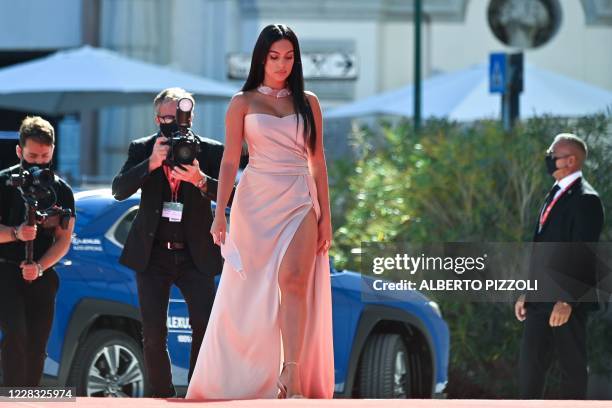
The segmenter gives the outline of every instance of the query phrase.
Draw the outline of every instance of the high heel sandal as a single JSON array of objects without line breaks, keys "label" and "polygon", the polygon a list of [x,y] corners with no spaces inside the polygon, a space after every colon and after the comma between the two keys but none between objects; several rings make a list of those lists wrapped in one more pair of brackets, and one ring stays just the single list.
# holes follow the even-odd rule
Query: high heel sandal
[{"label": "high heel sandal", "polygon": [[278,399],[286,399],[287,397],[287,388],[278,378],[277,383],[277,387],[279,388],[279,392],[277,396]]},{"label": "high heel sandal", "polygon": [[[288,388],[280,379],[280,377],[284,371],[285,368],[289,365],[295,365],[297,371],[298,366],[298,362],[284,362],[283,365],[281,372],[277,381],[277,385],[279,389],[278,399],[284,399],[288,398]],[[305,397],[301,394],[295,394],[289,397],[290,398],[303,398]],[[296,374],[299,375],[299,372]]]}]

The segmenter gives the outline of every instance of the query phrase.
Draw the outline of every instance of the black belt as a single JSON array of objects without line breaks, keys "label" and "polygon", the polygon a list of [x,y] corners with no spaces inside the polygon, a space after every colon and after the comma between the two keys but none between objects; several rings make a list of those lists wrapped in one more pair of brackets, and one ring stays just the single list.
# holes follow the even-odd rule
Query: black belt
[{"label": "black belt", "polygon": [[166,241],[155,240],[155,245],[168,250],[183,250],[186,248],[186,244],[184,242],[180,242]]},{"label": "black belt", "polygon": [[16,261],[11,260],[4,258],[0,258],[0,263],[7,263],[12,264],[18,266],[20,266],[20,263]]}]

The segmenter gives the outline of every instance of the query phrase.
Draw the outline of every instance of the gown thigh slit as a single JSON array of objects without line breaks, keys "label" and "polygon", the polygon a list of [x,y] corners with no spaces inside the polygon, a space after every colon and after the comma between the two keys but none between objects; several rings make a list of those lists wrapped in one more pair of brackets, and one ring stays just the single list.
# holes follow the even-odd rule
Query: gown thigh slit
[{"label": "gown thigh slit", "polygon": [[[199,400],[276,398],[278,393],[277,382],[281,367],[282,349],[279,315],[280,293],[278,275],[283,258],[302,222],[314,210],[317,221],[321,218],[315,181],[308,168],[308,158],[303,136],[303,124],[300,119],[296,130],[297,114],[281,118],[264,114],[247,114],[244,120],[244,134],[249,150],[249,162],[243,173],[235,194],[231,211],[228,237],[232,240],[239,254],[244,276],[229,262],[225,262],[209,321],[186,397]],[[299,366],[303,396],[311,398],[332,398],[334,389],[334,372],[330,273],[328,252],[316,255],[313,271],[308,274],[306,286],[306,317],[303,344]]]}]

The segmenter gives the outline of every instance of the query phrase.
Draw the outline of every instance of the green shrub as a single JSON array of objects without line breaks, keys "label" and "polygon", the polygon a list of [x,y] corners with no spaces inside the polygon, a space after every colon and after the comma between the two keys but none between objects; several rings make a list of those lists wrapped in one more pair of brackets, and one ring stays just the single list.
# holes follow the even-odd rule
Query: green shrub
[{"label": "green shrub", "polygon": [[[330,165],[331,191],[335,232],[332,254],[339,268],[359,270],[359,257],[351,251],[365,242],[521,242],[532,240],[536,218],[544,196],[554,181],[545,172],[544,153],[555,135],[562,132],[571,132],[585,138],[591,152],[584,171],[585,177],[598,191],[606,207],[612,202],[612,163],[611,116],[599,115],[575,120],[541,117],[522,122],[510,133],[505,133],[497,122],[485,121],[467,125],[441,120],[427,120],[419,134],[415,134],[410,121],[391,124],[382,122],[376,129],[362,128],[350,135],[356,159],[335,162]],[[435,299],[440,305],[451,332],[451,354],[448,394],[455,398],[510,398],[516,396],[519,342],[523,327],[515,320],[512,304],[452,302],[444,299]],[[592,330],[603,336],[591,339],[592,370],[605,372],[612,358],[612,333],[601,320],[594,320]],[[601,241],[610,241],[612,237],[612,217],[608,216]]]}]

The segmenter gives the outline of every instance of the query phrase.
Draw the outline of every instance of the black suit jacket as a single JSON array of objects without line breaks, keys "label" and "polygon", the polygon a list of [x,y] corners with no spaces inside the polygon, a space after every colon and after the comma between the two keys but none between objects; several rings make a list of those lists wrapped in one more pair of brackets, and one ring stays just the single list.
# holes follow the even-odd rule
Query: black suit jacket
[{"label": "black suit jacket", "polygon": [[[604,210],[598,194],[592,186],[580,177],[558,200],[551,210],[543,228],[539,232],[539,219],[542,208],[538,214],[533,240],[535,244],[533,250],[530,270],[532,279],[538,279],[540,291],[537,296],[549,302],[564,301],[576,306],[594,307],[597,282],[597,267],[596,246],[591,243],[599,241],[604,222]],[[534,300],[536,296],[529,296],[526,298]],[[576,304],[581,299],[582,303]]]},{"label": "black suit jacket", "polygon": [[[149,173],[149,159],[158,134],[131,141],[127,160],[113,181],[111,189],[116,200],[124,200],[141,189],[141,200],[139,210],[130,230],[119,262],[138,272],[144,272],[148,264],[163,206],[162,189],[168,187],[168,182],[161,166]],[[211,200],[216,201],[217,182],[224,146],[219,142],[199,136],[201,149],[197,158],[207,179],[207,192],[203,193],[191,183],[184,182],[182,187],[184,200],[183,223],[186,242],[194,263],[201,273],[217,274],[221,272],[222,260],[219,247],[215,245],[209,232],[212,222]]]}]

